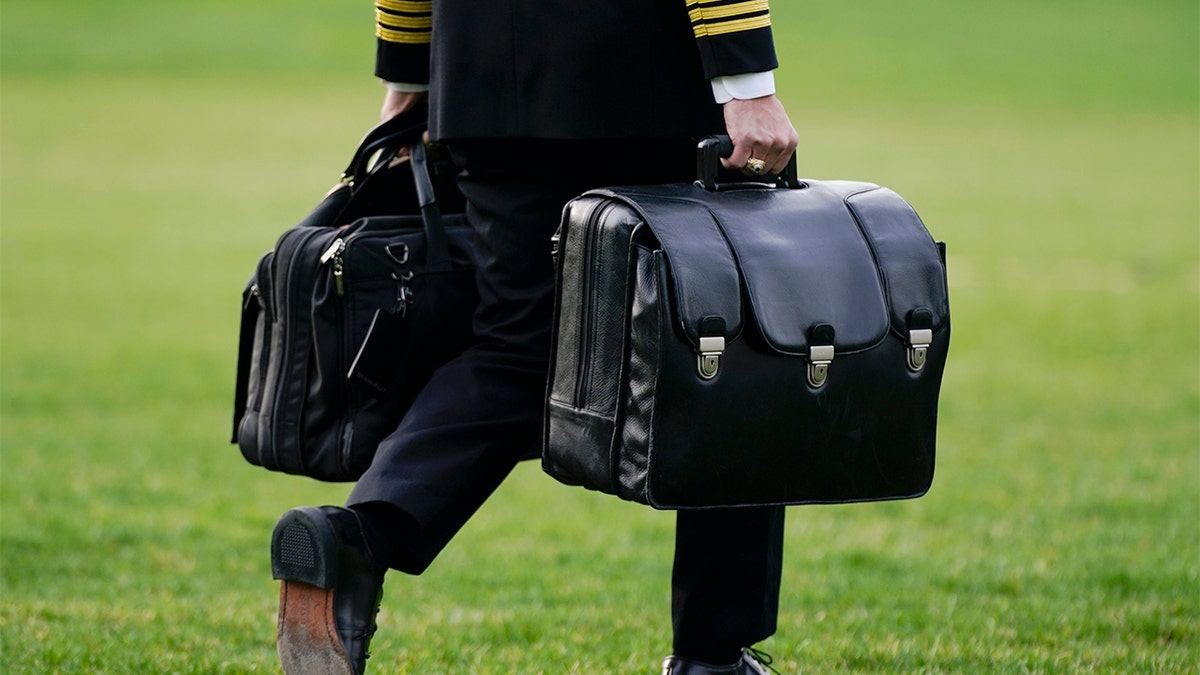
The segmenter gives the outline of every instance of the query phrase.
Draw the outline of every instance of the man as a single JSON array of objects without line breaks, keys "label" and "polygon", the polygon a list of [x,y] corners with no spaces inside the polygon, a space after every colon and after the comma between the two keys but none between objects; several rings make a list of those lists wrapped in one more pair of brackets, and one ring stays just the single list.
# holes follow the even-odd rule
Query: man
[{"label": "man", "polygon": [[[515,465],[539,453],[555,284],[548,245],[566,201],[588,189],[605,185],[691,181],[695,174],[695,139],[726,130],[735,144],[726,166],[752,174],[781,172],[798,138],[774,92],[775,59],[766,0],[377,0],[377,75],[388,84],[381,117],[387,119],[417,105],[429,105],[430,137],[446,145],[462,171],[459,180],[474,233],[480,298],[471,348],[436,372],[395,433],[381,443],[374,462],[355,487],[346,507],[295,508],[281,517],[272,539],[273,576],[282,581],[278,647],[286,673],[363,673],[387,568],[420,575]],[[775,631],[782,554],[783,508],[678,512],[672,589],[673,653],[662,665],[665,675],[738,675],[765,672],[750,647]]]}]

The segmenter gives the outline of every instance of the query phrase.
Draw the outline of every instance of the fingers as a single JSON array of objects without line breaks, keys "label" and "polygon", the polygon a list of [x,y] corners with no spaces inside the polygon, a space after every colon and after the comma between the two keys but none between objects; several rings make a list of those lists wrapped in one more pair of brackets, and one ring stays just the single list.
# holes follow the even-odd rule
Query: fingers
[{"label": "fingers", "polygon": [[[723,105],[727,129],[734,146],[733,154],[722,163],[728,168],[740,170],[749,175],[782,173],[798,144],[799,138],[782,105],[774,95],[747,100],[731,100]],[[763,161],[763,171],[756,172],[746,165],[751,158]]]},{"label": "fingers", "polygon": [[[796,147],[795,143],[776,138],[754,138],[735,141],[735,150],[733,155],[723,162],[727,168],[735,169],[749,175],[779,174],[785,169]],[[758,162],[762,163],[759,169]]]},{"label": "fingers", "polygon": [[722,163],[726,168],[738,170],[742,169],[751,155],[752,148],[751,144],[745,142],[745,132],[729,124],[730,112],[729,105],[735,103],[732,101],[725,104],[725,114],[727,121],[727,132],[733,144],[733,150],[729,157],[721,159]]},{"label": "fingers", "polygon": [[722,165],[729,169],[739,170],[745,173],[750,173],[746,166],[753,150],[752,145],[738,139],[734,141],[734,150],[730,157],[721,159]]},{"label": "fingers", "polygon": [[785,169],[798,144],[798,134],[788,123],[785,127],[759,127],[734,141],[735,155],[729,159],[734,168],[742,169],[746,173],[754,174],[753,169],[746,164],[751,158],[763,161],[764,169],[756,173],[777,174]]},{"label": "fingers", "polygon": [[385,94],[384,100],[381,108],[380,117],[381,121],[386,121],[415,107],[418,103],[422,102],[425,96],[425,92],[400,92],[388,89]]},{"label": "fingers", "polygon": [[775,135],[763,138],[755,138],[748,141],[750,147],[749,156],[761,160],[765,163],[765,169],[762,173],[775,174],[781,173],[786,167],[798,143],[798,138],[794,129],[791,129],[789,124],[788,129],[792,135]]}]

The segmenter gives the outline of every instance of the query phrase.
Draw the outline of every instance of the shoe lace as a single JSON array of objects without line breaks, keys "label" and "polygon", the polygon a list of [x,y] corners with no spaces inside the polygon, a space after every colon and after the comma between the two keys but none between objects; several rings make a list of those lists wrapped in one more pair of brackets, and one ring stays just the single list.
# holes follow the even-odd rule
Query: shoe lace
[{"label": "shoe lace", "polygon": [[[370,643],[377,632],[379,627],[374,618],[368,628],[357,631],[353,634],[353,638],[362,641],[363,649],[363,657],[364,661],[371,658],[371,654],[369,650]],[[380,602],[376,602],[375,615],[379,612],[381,605],[382,594],[380,594]]]},{"label": "shoe lace", "polygon": [[757,662],[768,670],[776,675],[782,674],[772,666],[773,660],[773,656],[766,652],[752,647],[747,647],[743,650],[748,654]]},{"label": "shoe lace", "polygon": [[[373,619],[368,629],[359,632],[358,636],[363,642],[363,651],[364,661],[370,658],[371,654],[369,650],[370,643],[377,632],[379,628],[377,622]],[[380,606],[377,602],[375,613],[378,613]]]}]

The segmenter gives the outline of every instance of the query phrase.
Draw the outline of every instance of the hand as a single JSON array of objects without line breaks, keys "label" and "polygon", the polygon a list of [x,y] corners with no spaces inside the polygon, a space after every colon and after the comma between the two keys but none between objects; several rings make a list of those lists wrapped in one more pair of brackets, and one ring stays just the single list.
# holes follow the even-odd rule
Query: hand
[{"label": "hand", "polygon": [[419,103],[423,103],[427,92],[399,92],[388,89],[386,92],[380,115],[381,123],[413,108]]},{"label": "hand", "polygon": [[765,161],[765,168],[762,173],[777,174],[782,172],[798,145],[799,138],[781,102],[773,94],[763,97],[744,100],[734,99],[722,104],[727,131],[734,145],[733,155],[721,161],[726,168],[737,169],[749,175],[756,175],[744,167],[751,157]]}]

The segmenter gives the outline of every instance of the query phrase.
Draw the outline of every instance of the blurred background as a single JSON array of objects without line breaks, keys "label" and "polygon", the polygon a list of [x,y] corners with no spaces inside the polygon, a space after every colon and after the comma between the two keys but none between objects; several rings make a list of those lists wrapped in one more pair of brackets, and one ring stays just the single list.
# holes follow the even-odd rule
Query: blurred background
[{"label": "blurred background", "polygon": [[[765,644],[782,672],[1198,672],[1200,639],[1200,10],[1193,0],[1060,0],[814,3],[774,0],[779,92],[800,132],[802,176],[875,181],[904,195],[948,248],[954,334],[942,397],[937,478],[929,496],[903,503],[790,509],[780,632]],[[5,0],[0,18],[0,665],[5,672],[274,672],[275,583],[270,580],[267,537],[277,516],[295,504],[340,503],[350,487],[269,473],[246,464],[229,440],[240,293],[257,259],[331,187],[363,132],[376,121],[383,88],[371,77],[374,44],[371,2],[193,0]],[[370,673],[648,673],[667,651],[672,515],[558,485],[527,462],[421,579],[389,577]]]}]

